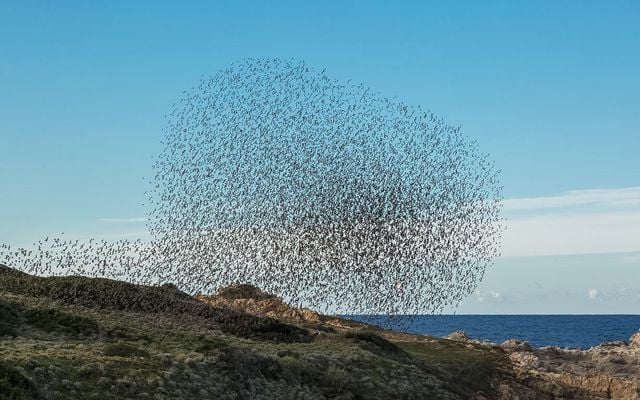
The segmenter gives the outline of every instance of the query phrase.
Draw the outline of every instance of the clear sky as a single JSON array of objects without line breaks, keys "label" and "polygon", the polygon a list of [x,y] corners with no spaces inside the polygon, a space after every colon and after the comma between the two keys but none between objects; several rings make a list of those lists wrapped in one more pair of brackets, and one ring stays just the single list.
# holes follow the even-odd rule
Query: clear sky
[{"label": "clear sky", "polygon": [[151,157],[159,152],[165,113],[183,90],[188,89],[202,77],[245,57],[293,57],[325,69],[333,77],[361,82],[385,94],[429,109],[476,140],[502,170],[507,224],[502,253],[475,294],[457,310],[462,313],[640,313],[640,1],[496,1],[492,2],[280,1],[177,2],[83,1],[30,2],[5,0],[0,2],[0,242],[23,244],[63,231],[67,237],[116,237],[144,235],[144,180],[151,172]]}]

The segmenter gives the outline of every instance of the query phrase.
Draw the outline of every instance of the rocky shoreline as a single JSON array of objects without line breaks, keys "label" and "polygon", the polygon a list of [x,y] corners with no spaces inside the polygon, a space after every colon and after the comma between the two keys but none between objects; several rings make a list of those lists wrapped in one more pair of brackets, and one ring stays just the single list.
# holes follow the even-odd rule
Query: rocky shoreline
[{"label": "rocky shoreline", "polygon": [[528,342],[512,339],[500,344],[474,340],[459,331],[448,335],[447,339],[459,342],[501,349],[508,354],[516,379],[523,387],[516,385],[506,386],[501,389],[505,398],[522,399],[534,399],[543,394],[555,398],[578,399],[624,399],[631,400],[640,399],[640,332],[636,333],[626,342],[620,341],[603,343],[588,349],[579,349],[563,348],[555,346],[533,347]]}]

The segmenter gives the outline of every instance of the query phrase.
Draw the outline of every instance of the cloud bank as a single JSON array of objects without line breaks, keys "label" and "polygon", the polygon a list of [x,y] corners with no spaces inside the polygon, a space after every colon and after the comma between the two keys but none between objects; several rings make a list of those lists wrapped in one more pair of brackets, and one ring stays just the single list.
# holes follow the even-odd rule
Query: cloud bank
[{"label": "cloud bank", "polygon": [[556,196],[505,199],[503,208],[507,229],[503,237],[502,255],[507,257],[553,255],[636,252],[640,251],[640,187],[582,190],[568,191]]}]

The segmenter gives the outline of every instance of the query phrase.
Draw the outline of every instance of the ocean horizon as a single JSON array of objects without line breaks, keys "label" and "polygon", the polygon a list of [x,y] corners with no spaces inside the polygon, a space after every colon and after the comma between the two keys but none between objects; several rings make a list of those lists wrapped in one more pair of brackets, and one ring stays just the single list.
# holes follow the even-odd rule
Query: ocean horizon
[{"label": "ocean horizon", "polygon": [[419,315],[415,316],[403,315],[351,315],[347,318],[377,325],[385,328],[404,331],[417,334],[442,337],[456,331],[463,331],[468,336],[474,339],[499,343],[509,339],[525,340],[535,347],[554,346],[566,348],[589,348],[605,342],[628,341],[632,335],[640,330],[640,315],[636,314],[444,314],[442,315]]}]

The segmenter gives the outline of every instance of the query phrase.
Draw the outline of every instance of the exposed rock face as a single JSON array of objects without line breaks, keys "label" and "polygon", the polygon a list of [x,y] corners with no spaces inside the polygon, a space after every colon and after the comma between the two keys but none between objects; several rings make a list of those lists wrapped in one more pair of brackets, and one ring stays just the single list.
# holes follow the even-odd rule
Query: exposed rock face
[{"label": "exposed rock face", "polygon": [[254,315],[295,322],[319,322],[321,318],[319,314],[309,309],[292,307],[287,304],[281,299],[273,295],[267,293],[253,286],[244,284],[231,285],[221,289],[216,295],[211,296],[197,295],[198,300],[216,307],[222,307],[231,308]]},{"label": "exposed rock face", "polygon": [[640,353],[638,345],[640,335],[635,334],[628,346],[623,342],[605,343],[587,350],[563,349],[556,347],[531,348],[519,347],[512,344],[500,346],[509,353],[517,379],[526,386],[542,393],[547,393],[555,399],[613,399],[640,400]]},{"label": "exposed rock face", "polygon": [[608,399],[640,400],[640,332],[633,335],[628,344],[621,341],[604,343],[587,350],[573,349],[565,349],[553,346],[534,348],[524,341],[510,339],[498,346],[487,342],[482,342],[469,337],[463,331],[456,331],[447,336],[446,339],[500,349],[507,353],[512,364],[514,381],[505,382],[499,387],[500,399],[555,399],[581,399],[585,400]]}]

